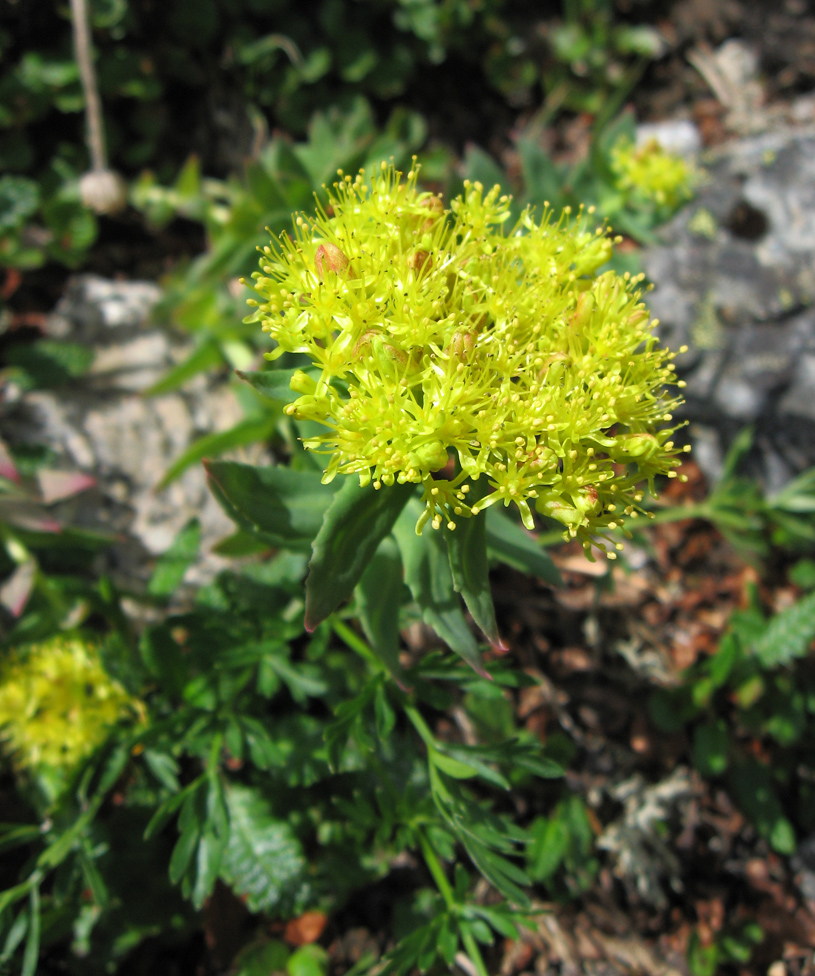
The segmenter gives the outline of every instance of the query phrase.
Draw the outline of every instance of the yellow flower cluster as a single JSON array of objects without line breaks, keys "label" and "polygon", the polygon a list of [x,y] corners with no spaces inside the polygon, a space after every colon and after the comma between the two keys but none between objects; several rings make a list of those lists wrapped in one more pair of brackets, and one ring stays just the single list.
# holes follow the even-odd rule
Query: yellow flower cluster
[{"label": "yellow flower cluster", "polygon": [[33,769],[44,767],[72,768],[104,741],[113,725],[127,715],[141,712],[141,703],[134,699],[103,670],[97,648],[85,638],[75,634],[64,634],[42,643],[21,647],[12,651],[0,667],[0,736],[18,768]]},{"label": "yellow flower cluster", "polygon": [[582,212],[554,219],[547,205],[537,222],[529,210],[507,231],[510,200],[497,185],[486,193],[479,183],[468,183],[448,211],[439,196],[418,190],[416,167],[406,177],[384,164],[372,177],[342,175],[329,194],[329,206],[314,217],[297,216],[293,232],[263,250],[251,316],[277,343],[270,360],[285,352],[306,354],[320,373],[296,372],[291,384],[300,397],[286,409],[295,418],[320,422],[329,431],[304,441],[307,448],[331,455],[323,478],[327,483],[338,473],[353,473],[376,487],[409,482],[423,485],[426,507],[416,531],[429,520],[435,529],[499,503],[517,505],[528,528],[534,524],[530,506],[557,520],[588,546],[591,532],[617,526],[624,514],[637,515],[643,496],[637,485],[660,474],[675,476],[679,453],[664,426],[679,400],[665,392],[666,384],[676,384],[672,354],[659,346],[638,288],[641,279],[597,271],[611,257],[612,241],[603,229],[588,229]]},{"label": "yellow flower cluster", "polygon": [[666,151],[656,139],[652,139],[640,146],[635,146],[629,139],[622,139],[611,151],[611,167],[615,175],[617,188],[622,191],[630,191],[673,211],[682,203],[690,198],[699,178],[697,170],[681,156]]}]

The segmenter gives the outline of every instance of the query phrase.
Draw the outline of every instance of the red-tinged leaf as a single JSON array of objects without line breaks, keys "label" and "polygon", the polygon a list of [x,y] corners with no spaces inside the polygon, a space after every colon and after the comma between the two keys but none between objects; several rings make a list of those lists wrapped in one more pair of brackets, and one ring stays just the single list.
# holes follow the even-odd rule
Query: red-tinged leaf
[{"label": "red-tinged leaf", "polygon": [[37,472],[37,478],[41,499],[47,505],[74,496],[96,485],[96,480],[91,476],[78,472],[66,472],[48,469]]},{"label": "red-tinged leaf", "polygon": [[17,484],[20,484],[20,477],[10,453],[4,443],[0,440],[0,477]]},{"label": "red-tinged leaf", "polygon": [[11,576],[0,588],[0,603],[15,617],[19,617],[24,609],[32,590],[36,571],[36,563],[32,558],[17,566]]}]

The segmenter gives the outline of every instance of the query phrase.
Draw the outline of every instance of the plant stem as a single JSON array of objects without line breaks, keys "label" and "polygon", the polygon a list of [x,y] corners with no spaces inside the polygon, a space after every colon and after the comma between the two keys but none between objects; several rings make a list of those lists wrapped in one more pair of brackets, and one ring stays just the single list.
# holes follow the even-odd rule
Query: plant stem
[{"label": "plant stem", "polygon": [[[435,851],[421,828],[415,828],[424,859],[448,910],[454,915],[457,906],[454,892],[444,872],[443,868]],[[489,976],[478,945],[469,929],[459,926],[459,933],[466,952],[479,976]]]},{"label": "plant stem", "polygon": [[435,851],[421,828],[414,828],[426,863],[439,891],[443,898],[448,909],[453,910],[456,904],[453,890],[445,874],[441,864]]},{"label": "plant stem", "polygon": [[436,744],[435,738],[421,715],[414,706],[405,705],[404,708],[405,713],[413,725],[422,740],[429,749],[434,749]]},{"label": "plant stem", "polygon": [[383,666],[379,659],[367,643],[363,640],[346,624],[342,620],[335,618],[331,618],[331,624],[332,628],[337,636],[350,648],[358,654],[369,664],[374,666],[376,671],[383,671]]},{"label": "plant stem", "polygon": [[467,954],[474,966],[479,976],[489,976],[489,974],[480,952],[478,945],[470,931],[459,929],[463,945]]},{"label": "plant stem", "polygon": [[85,101],[88,142],[88,147],[91,159],[91,167],[93,171],[103,171],[107,169],[107,158],[103,125],[102,109],[92,57],[89,21],[86,0],[70,0],[72,15],[75,52]]}]

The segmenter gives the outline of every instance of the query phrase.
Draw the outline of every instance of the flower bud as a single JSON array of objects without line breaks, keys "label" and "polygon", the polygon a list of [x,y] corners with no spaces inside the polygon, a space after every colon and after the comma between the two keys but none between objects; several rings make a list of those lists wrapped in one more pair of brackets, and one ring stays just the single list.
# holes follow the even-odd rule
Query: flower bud
[{"label": "flower bud", "polygon": [[596,305],[595,297],[589,292],[582,292],[577,301],[575,310],[571,318],[571,325],[575,332],[582,332],[588,324]]},{"label": "flower bud", "polygon": [[445,467],[448,461],[448,454],[445,444],[439,440],[432,440],[416,448],[408,457],[410,465],[418,471],[437,471]]},{"label": "flower bud", "polygon": [[349,266],[349,259],[340,248],[331,243],[319,244],[315,254],[315,267],[320,278],[324,278],[326,273],[329,271],[339,274],[346,272]]},{"label": "flower bud", "polygon": [[289,383],[291,391],[303,394],[313,395],[317,388],[317,384],[315,380],[302,370],[297,370],[292,376]]},{"label": "flower bud", "polygon": [[475,338],[472,332],[466,332],[458,331],[453,334],[450,344],[450,353],[452,357],[462,361],[469,359],[473,352],[475,345]]},{"label": "flower bud", "polygon": [[589,485],[580,490],[576,495],[571,497],[572,506],[557,498],[540,497],[536,504],[536,509],[541,513],[562,523],[567,526],[577,527],[583,524],[587,516],[596,511],[598,504],[598,495],[594,486]]},{"label": "flower bud", "polygon": [[637,433],[616,438],[619,446],[626,455],[632,458],[638,458],[647,459],[655,456],[660,451],[660,443],[654,435],[647,433]]}]

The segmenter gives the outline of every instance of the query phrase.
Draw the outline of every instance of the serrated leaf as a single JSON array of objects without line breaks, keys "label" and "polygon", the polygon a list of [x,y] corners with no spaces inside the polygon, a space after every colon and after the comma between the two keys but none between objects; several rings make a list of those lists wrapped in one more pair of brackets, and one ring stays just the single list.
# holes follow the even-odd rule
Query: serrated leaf
[{"label": "serrated leaf", "polygon": [[763,633],[753,644],[754,654],[767,669],[787,664],[793,660],[806,656],[815,636],[815,593],[811,593],[774,616],[770,621]]},{"label": "serrated leaf", "polygon": [[209,461],[205,465],[211,490],[228,516],[241,528],[269,546],[304,551],[309,549],[323,522],[324,515],[334,495],[333,488],[322,484],[320,472],[293,470],[281,467],[259,467],[228,461]]},{"label": "serrated leaf", "polygon": [[546,551],[518,524],[496,506],[491,506],[486,512],[486,540],[488,555],[519,571],[543,580],[553,586],[563,586],[563,581],[559,571]]},{"label": "serrated leaf", "polygon": [[312,630],[350,597],[381,542],[390,532],[397,518],[416,490],[413,484],[385,486],[376,491],[371,484],[362,489],[355,478],[349,477],[334,497],[312,546],[313,553],[306,582],[306,628]]},{"label": "serrated leaf", "polygon": [[403,578],[403,570],[397,546],[392,537],[388,536],[383,539],[364,572],[356,588],[356,598],[357,614],[366,637],[374,651],[396,680],[401,682],[402,670],[399,661],[399,612],[405,588]]},{"label": "serrated leaf", "polygon": [[483,666],[478,646],[468,626],[461,608],[460,600],[454,588],[450,565],[443,539],[438,532],[427,529],[421,537],[415,534],[415,524],[422,510],[419,500],[412,499],[394,524],[394,536],[400,551],[405,574],[405,581],[421,611],[424,620],[452,650],[458,654],[482,677],[490,678]]},{"label": "serrated leaf", "polygon": [[300,842],[287,822],[276,818],[267,800],[257,789],[233,784],[225,790],[230,822],[229,840],[222,859],[220,876],[245,902],[250,911],[281,917],[295,911],[305,883],[307,865]]},{"label": "serrated leaf", "polygon": [[492,646],[501,650],[507,649],[499,637],[489,580],[486,536],[487,514],[482,513],[467,519],[460,519],[454,530],[444,527],[444,536],[447,546],[448,556],[455,589],[460,593],[473,619]]}]

